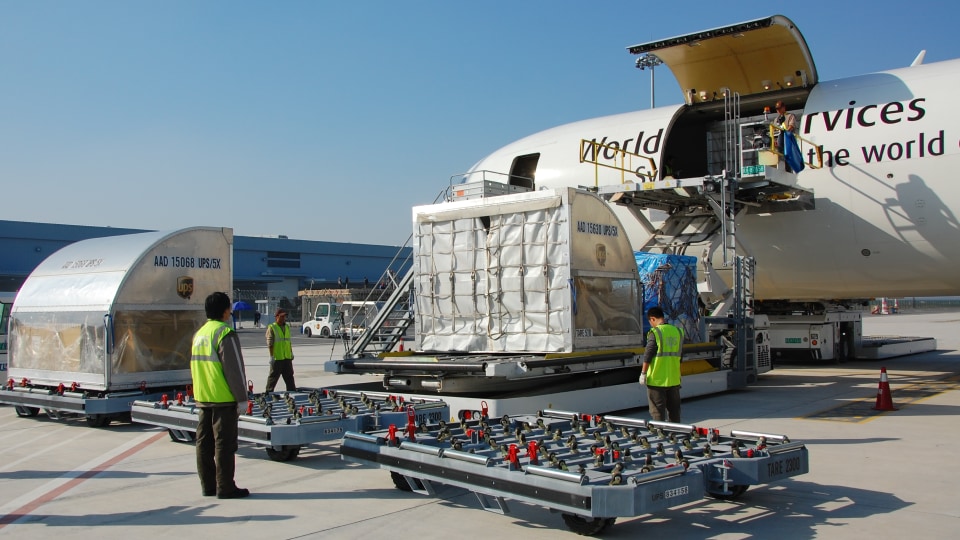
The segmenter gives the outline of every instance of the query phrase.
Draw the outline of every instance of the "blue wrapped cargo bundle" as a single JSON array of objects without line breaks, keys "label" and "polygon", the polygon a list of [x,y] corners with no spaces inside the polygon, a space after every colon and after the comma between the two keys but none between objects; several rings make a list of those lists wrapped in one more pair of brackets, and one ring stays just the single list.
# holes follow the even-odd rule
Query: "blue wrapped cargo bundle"
[{"label": "blue wrapped cargo bundle", "polygon": [[[668,323],[683,327],[688,342],[703,342],[703,333],[698,302],[696,275],[697,257],[688,256],[635,252],[635,257],[643,290],[643,308],[644,314],[650,307],[660,306],[664,311]],[[649,323],[645,316],[643,320],[645,334],[649,329]]]}]

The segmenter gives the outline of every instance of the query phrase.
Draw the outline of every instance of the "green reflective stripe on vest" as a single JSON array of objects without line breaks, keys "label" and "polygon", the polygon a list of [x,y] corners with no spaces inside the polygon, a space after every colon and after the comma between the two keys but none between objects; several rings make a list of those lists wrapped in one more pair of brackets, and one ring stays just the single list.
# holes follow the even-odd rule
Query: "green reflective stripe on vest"
[{"label": "green reflective stripe on vest", "polygon": [[192,375],[194,398],[197,402],[212,403],[225,403],[237,401],[231,391],[224,375],[222,361],[219,356],[219,348],[222,341],[232,330],[223,321],[209,320],[194,336],[190,366]]},{"label": "green reflective stripe on vest", "polygon": [[273,358],[276,360],[288,360],[293,358],[292,345],[290,335],[289,325],[285,325],[281,328],[277,323],[270,323],[270,327],[273,333],[274,342],[273,345]]},{"label": "green reflective stripe on vest", "polygon": [[648,369],[646,382],[648,386],[661,387],[670,387],[680,385],[680,372],[681,350],[683,339],[683,330],[668,324],[662,324],[650,330],[656,340],[658,352]]}]

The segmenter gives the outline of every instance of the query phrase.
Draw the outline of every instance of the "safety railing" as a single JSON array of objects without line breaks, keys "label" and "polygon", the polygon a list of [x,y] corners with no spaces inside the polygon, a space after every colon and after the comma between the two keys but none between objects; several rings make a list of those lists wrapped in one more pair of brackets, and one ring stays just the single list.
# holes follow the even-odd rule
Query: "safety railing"
[{"label": "safety railing", "polygon": [[593,163],[595,170],[595,187],[599,187],[599,172],[601,167],[621,171],[621,183],[626,183],[628,173],[646,181],[653,181],[657,179],[658,172],[655,161],[648,156],[627,151],[617,146],[591,140],[581,139],[580,144],[580,163]]},{"label": "safety railing", "polygon": [[[817,165],[805,160],[804,165],[813,169],[819,169],[823,168],[823,146],[814,144],[813,142],[794,133],[794,137],[799,141],[799,146],[801,154],[803,154],[803,144],[805,143],[813,149],[817,158]],[[771,123],[769,127],[771,141],[775,141],[780,133],[785,131],[778,127],[775,123]],[[778,161],[784,159],[784,154],[776,149],[775,145],[771,144],[769,151],[777,155]]]}]

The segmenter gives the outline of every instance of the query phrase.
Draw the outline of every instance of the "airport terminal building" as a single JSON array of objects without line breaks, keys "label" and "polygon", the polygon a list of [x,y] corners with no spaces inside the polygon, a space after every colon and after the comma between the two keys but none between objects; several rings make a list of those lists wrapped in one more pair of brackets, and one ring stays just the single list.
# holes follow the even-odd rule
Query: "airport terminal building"
[{"label": "airport terminal building", "polygon": [[[300,240],[278,237],[235,236],[233,249],[234,289],[230,293],[233,298],[250,302],[270,298],[295,309],[299,308],[298,291],[314,289],[363,289],[365,282],[372,288],[395,258],[406,259],[410,249],[395,246]],[[85,239],[149,232],[141,229],[134,229],[9,221],[0,220],[0,291],[17,291],[32,271],[47,257],[66,245]]]}]

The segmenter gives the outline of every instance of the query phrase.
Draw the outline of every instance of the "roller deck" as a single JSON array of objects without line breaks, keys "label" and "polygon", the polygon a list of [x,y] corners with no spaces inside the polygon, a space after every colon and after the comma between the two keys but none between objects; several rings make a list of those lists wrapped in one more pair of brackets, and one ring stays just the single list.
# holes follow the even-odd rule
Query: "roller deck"
[{"label": "roller deck", "polygon": [[[383,393],[333,389],[304,389],[296,392],[279,392],[255,394],[249,399],[247,413],[239,417],[239,440],[266,447],[269,458],[278,461],[288,461],[296,458],[302,446],[340,438],[346,431],[363,432],[385,428],[392,424],[404,424],[412,420],[417,423],[437,422],[449,417],[449,406],[439,399],[425,399],[409,400]],[[163,396],[159,401],[137,400],[132,405],[131,418],[135,422],[167,428],[172,439],[181,442],[194,441],[198,423],[198,407],[188,396],[181,393],[174,396]]]},{"label": "roller deck", "polygon": [[[132,404],[137,400],[160,400],[164,394],[177,393],[177,388],[149,388],[145,386],[139,390],[112,392],[85,391],[61,385],[55,388],[29,385],[26,381],[19,385],[15,384],[12,379],[0,388],[0,403],[12,405],[18,416],[25,417],[37,416],[41,410],[53,419],[65,416],[83,416],[91,427],[104,427],[114,420],[125,421],[129,419]],[[179,391],[186,391],[184,386]]]},{"label": "roller deck", "polygon": [[463,412],[460,423],[419,424],[414,431],[392,428],[366,434],[346,432],[341,445],[341,459],[390,470],[396,487],[432,496],[438,483],[474,491],[483,509],[508,514],[507,499],[540,505],[561,513],[570,530],[583,534],[596,534],[613,524],[616,518],[652,513],[696,501],[707,495],[728,500],[741,496],[749,486],[780,481],[809,471],[808,451],[802,442],[790,442],[787,436],[737,431],[723,437],[716,429],[611,416],[604,417],[549,410],[533,415],[518,415],[489,420],[482,412]]}]

